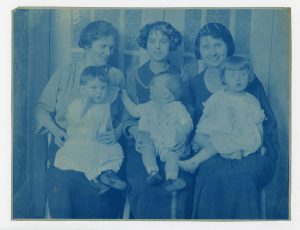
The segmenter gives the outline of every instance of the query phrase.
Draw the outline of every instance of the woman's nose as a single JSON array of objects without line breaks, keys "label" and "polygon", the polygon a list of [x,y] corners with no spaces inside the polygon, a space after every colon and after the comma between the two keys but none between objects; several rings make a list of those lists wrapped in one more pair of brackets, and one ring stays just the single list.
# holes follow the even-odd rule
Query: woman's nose
[{"label": "woman's nose", "polygon": [[162,48],[161,47],[161,45],[159,41],[158,40],[155,44],[155,47],[158,49]]},{"label": "woman's nose", "polygon": [[210,47],[209,51],[211,56],[215,56],[216,54],[216,50],[214,46],[210,46]]},{"label": "woman's nose", "polygon": [[108,57],[112,54],[112,50],[108,47],[106,47],[104,51],[105,55]]}]

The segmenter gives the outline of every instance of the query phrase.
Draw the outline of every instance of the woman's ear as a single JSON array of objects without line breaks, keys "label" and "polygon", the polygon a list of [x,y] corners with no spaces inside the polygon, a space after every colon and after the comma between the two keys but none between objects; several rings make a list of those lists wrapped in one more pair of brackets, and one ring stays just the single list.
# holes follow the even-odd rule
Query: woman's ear
[{"label": "woman's ear", "polygon": [[79,88],[81,96],[82,95],[86,94],[85,93],[85,86],[84,85],[80,85]]}]

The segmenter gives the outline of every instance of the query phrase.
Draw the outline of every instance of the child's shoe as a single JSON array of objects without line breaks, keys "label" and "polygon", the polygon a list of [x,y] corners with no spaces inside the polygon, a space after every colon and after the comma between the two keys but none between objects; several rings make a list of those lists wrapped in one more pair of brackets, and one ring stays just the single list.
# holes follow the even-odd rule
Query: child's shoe
[{"label": "child's shoe", "polygon": [[127,187],[127,183],[119,178],[115,172],[111,170],[108,170],[101,173],[100,177],[100,181],[106,185],[110,187],[114,188],[118,190],[123,190]]},{"label": "child's shoe", "polygon": [[182,178],[178,178],[176,179],[168,179],[163,185],[164,189],[168,192],[170,192],[180,190],[185,188],[186,187],[186,183]]},{"label": "child's shoe", "polygon": [[95,178],[90,181],[91,186],[95,189],[98,190],[98,194],[100,195],[105,193],[111,189],[108,186],[104,184],[100,181],[99,181]]},{"label": "child's shoe", "polygon": [[162,178],[159,173],[160,172],[154,171],[153,170],[147,178],[146,181],[147,184],[152,185],[158,184],[162,182],[163,179]]}]

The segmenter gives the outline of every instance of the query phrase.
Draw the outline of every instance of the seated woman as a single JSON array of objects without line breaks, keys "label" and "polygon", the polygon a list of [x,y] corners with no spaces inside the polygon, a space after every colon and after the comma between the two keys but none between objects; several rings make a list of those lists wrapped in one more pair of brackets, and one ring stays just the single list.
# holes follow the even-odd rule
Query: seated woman
[{"label": "seated woman", "polygon": [[[83,69],[89,66],[98,66],[104,69],[108,74],[110,84],[120,89],[124,88],[125,82],[123,73],[118,69],[109,65],[108,61],[114,50],[115,45],[118,40],[118,32],[111,24],[105,21],[100,20],[89,23],[80,33],[79,47],[85,50],[83,57],[80,61],[65,65],[57,70],[46,85],[36,105],[36,115],[38,130],[49,132],[55,137],[49,148],[48,157],[50,162],[50,166],[47,172],[47,193],[51,218],[119,218],[122,212],[122,192],[113,189],[99,196],[99,190],[92,185],[82,172],[74,170],[64,170],[56,168],[53,163],[57,149],[63,146],[68,137],[66,132],[67,122],[66,116],[68,108],[71,102],[80,97],[80,75]],[[109,145],[115,143],[120,138],[122,131],[122,124],[121,120],[122,110],[122,104],[119,97],[111,104],[111,112],[113,128],[97,134],[97,138],[100,143]]]},{"label": "seated woman", "polygon": [[[129,186],[128,193],[129,203],[133,218],[144,219],[160,219],[183,218],[189,218],[192,204],[192,178],[190,174],[182,171],[179,172],[179,177],[184,179],[186,183],[186,188],[179,191],[173,192],[166,191],[162,186],[153,186],[147,183],[146,179],[149,175],[143,164],[141,153],[146,149],[154,148],[154,144],[150,137],[148,132],[142,131],[137,129],[137,123],[136,119],[130,119],[123,125],[127,127],[128,132],[132,138],[129,138],[126,149],[126,174]],[[150,99],[150,84],[155,77],[163,73],[169,73],[175,75],[181,75],[181,70],[168,61],[168,54],[176,49],[181,44],[182,36],[172,25],[166,22],[158,21],[159,22],[150,23],[146,25],[141,29],[138,41],[139,46],[147,51],[150,60],[136,70],[128,70],[127,77],[126,87],[132,101],[136,104],[147,103]],[[165,164],[158,159],[157,160],[158,167],[164,180],[166,176],[164,172]],[[183,104],[187,105],[186,88],[187,82],[185,78],[181,78],[185,86],[182,100]],[[171,150],[175,152],[181,152],[187,147],[184,145],[178,145]]]},{"label": "seated woman", "polygon": [[[265,114],[266,118],[263,122],[263,145],[266,150],[265,154],[261,154],[260,149],[253,153],[243,157],[239,160],[231,159],[230,155],[222,154],[218,154],[201,163],[196,173],[196,178],[194,195],[193,218],[202,219],[257,219],[262,217],[260,207],[260,192],[271,180],[275,170],[279,144],[278,145],[277,126],[276,121],[268,101],[262,85],[253,72],[245,91],[253,95],[259,102]],[[224,25],[217,23],[208,23],[200,29],[196,37],[195,46],[195,54],[197,58],[203,60],[207,68],[192,79],[190,86],[191,96],[194,100],[194,124],[196,125],[203,113],[204,107],[204,103],[214,92],[224,89],[221,77],[220,67],[225,58],[233,55],[235,49],[232,36],[230,32]]]}]

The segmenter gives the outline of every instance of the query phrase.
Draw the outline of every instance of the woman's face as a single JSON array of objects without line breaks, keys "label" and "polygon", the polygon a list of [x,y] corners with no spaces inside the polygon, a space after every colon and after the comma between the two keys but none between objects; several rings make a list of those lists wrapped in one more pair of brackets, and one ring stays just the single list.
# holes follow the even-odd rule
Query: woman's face
[{"label": "woman's face", "polygon": [[161,62],[166,60],[169,53],[170,43],[170,41],[168,37],[160,31],[158,30],[152,30],[149,34],[147,42],[147,49],[146,49],[149,55],[151,61]]},{"label": "woman's face", "polygon": [[89,57],[94,63],[94,65],[104,66],[107,65],[108,61],[110,57],[113,53],[114,52],[115,40],[113,36],[111,34],[110,36],[99,38],[99,39],[92,42],[91,47],[87,48],[87,54]]},{"label": "woman's face", "polygon": [[210,36],[205,36],[201,37],[199,50],[202,58],[207,66],[212,67],[219,67],[222,62],[227,56],[228,49],[226,43],[221,38],[219,39],[213,38],[213,37],[209,35]]}]

